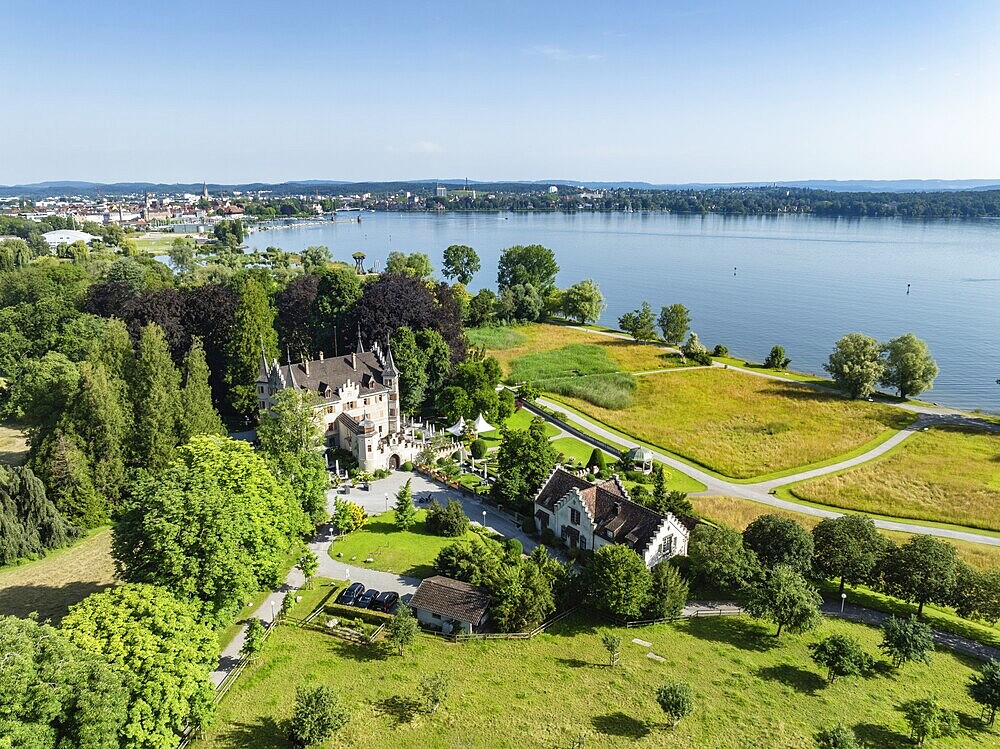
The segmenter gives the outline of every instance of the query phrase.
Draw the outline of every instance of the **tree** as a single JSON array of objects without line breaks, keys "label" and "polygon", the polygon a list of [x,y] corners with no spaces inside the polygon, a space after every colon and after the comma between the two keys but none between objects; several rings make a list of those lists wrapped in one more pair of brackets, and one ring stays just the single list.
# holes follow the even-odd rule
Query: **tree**
[{"label": "tree", "polygon": [[485,440],[478,438],[470,444],[470,452],[473,458],[479,460],[485,458],[488,453],[488,446]]},{"label": "tree", "polygon": [[316,554],[312,550],[308,549],[297,559],[296,567],[302,574],[305,580],[305,587],[310,588],[312,584],[312,579],[318,571],[319,567],[319,560]]},{"label": "tree", "polygon": [[404,654],[404,648],[410,645],[415,639],[418,632],[418,624],[409,606],[404,604],[400,606],[390,621],[386,624],[386,640],[397,649],[400,656]]},{"label": "tree", "polygon": [[89,460],[93,485],[97,494],[105,499],[106,504],[117,507],[123,493],[126,477],[125,452],[132,425],[132,406],[123,399],[124,389],[121,383],[112,382],[102,362],[82,361],[80,365],[80,387],[70,406],[65,418],[72,421],[74,431],[80,438],[83,450]]},{"label": "tree", "polygon": [[319,289],[320,277],[308,272],[291,280],[286,287],[277,293],[274,299],[276,311],[275,327],[278,335],[282,350],[295,352],[300,355],[307,354],[314,350],[325,350],[330,355],[334,355],[334,344],[332,340],[316,341],[311,325],[313,310]]},{"label": "tree", "polygon": [[908,601],[914,601],[918,603],[917,617],[921,616],[924,604],[928,602],[948,604],[957,583],[958,560],[955,546],[928,535],[915,535],[901,546],[890,546],[881,561],[881,576],[884,589],[890,594]]},{"label": "tree", "polygon": [[5,616],[0,618],[0,652],[5,654],[0,672],[3,676],[4,689],[0,696],[0,726],[3,732],[2,746],[31,749],[119,749],[119,737],[127,719],[125,708],[126,692],[120,676],[98,657],[77,647],[58,629],[35,620]]},{"label": "tree", "polygon": [[479,256],[473,248],[465,245],[451,245],[445,249],[442,269],[443,275],[447,278],[456,280],[465,286],[469,285],[481,266]]},{"label": "tree", "polygon": [[906,702],[900,707],[906,720],[910,726],[911,737],[918,746],[923,746],[928,738],[935,738],[941,736],[949,736],[955,733],[959,726],[957,715],[953,712],[942,707],[932,698],[924,698]]},{"label": "tree", "polygon": [[476,327],[489,325],[495,321],[496,317],[497,295],[492,291],[488,289],[482,289],[470,300],[467,310],[467,322],[469,326]]},{"label": "tree", "polygon": [[483,575],[493,598],[491,617],[498,630],[505,632],[524,631],[538,625],[555,610],[553,591],[554,580],[549,574],[547,559],[540,562],[534,558],[525,561],[521,557],[523,550],[512,544],[506,550],[506,554],[497,561],[495,574]]},{"label": "tree", "polygon": [[122,749],[144,749],[175,746],[185,724],[196,731],[209,723],[213,713],[215,692],[208,675],[218,664],[218,641],[214,632],[198,622],[196,608],[173,597],[168,590],[153,585],[123,584],[100,593],[94,593],[73,607],[61,623],[61,629],[73,643],[83,650],[98,656],[123,680],[127,694],[122,702],[129,717],[120,745]]},{"label": "tree", "polygon": [[179,436],[181,442],[188,442],[194,435],[204,434],[225,435],[226,431],[220,417],[213,404],[211,387],[209,382],[210,374],[205,355],[205,351],[200,339],[195,338],[185,359],[183,368],[184,382],[180,392]]},{"label": "tree", "polygon": [[787,368],[791,361],[786,355],[785,349],[779,345],[774,345],[770,351],[763,364],[764,368],[783,370]]},{"label": "tree", "polygon": [[256,617],[251,617],[244,632],[244,641],[240,651],[241,656],[251,661],[256,661],[262,650],[266,633],[266,629],[262,621]]},{"label": "tree", "polygon": [[840,580],[839,594],[844,592],[845,581],[855,585],[868,581],[872,577],[884,545],[883,538],[870,518],[860,515],[849,514],[834,518],[825,518],[812,529],[813,551],[812,568],[818,576]]},{"label": "tree", "polygon": [[808,574],[811,568],[814,546],[812,537],[806,529],[794,520],[775,514],[764,514],[752,521],[743,532],[743,545],[755,553],[762,566],[766,569],[782,565],[789,566],[802,575]]},{"label": "tree", "polygon": [[691,331],[687,340],[680,348],[682,355],[686,358],[706,366],[712,364],[707,348],[701,343],[697,333]]},{"label": "tree", "polygon": [[784,565],[778,565],[770,570],[761,581],[751,586],[745,608],[752,616],[769,621],[777,625],[776,637],[779,637],[783,629],[796,633],[806,632],[818,625],[820,618],[819,607],[823,600],[819,595],[794,568]]},{"label": "tree", "polygon": [[652,341],[656,339],[655,318],[648,302],[644,301],[639,309],[628,312],[619,317],[618,322],[619,328],[633,337],[634,341]]},{"label": "tree", "polygon": [[249,415],[257,411],[258,403],[255,383],[259,375],[262,351],[269,361],[277,357],[277,334],[274,327],[276,313],[263,286],[253,278],[245,281],[236,311],[234,329],[229,341],[226,380],[229,390],[230,403],[238,414]]},{"label": "tree", "polygon": [[879,384],[896,389],[900,397],[904,399],[930,389],[940,369],[930,354],[926,343],[910,332],[891,340],[883,346],[886,355],[884,372]]},{"label": "tree", "polygon": [[162,329],[153,322],[143,328],[137,346],[137,356],[131,380],[131,399],[134,406],[134,431],[132,439],[133,462],[155,472],[165,467],[172,459],[179,440],[180,404],[180,375],[173,363]]},{"label": "tree", "polygon": [[416,341],[424,356],[424,363],[426,371],[426,387],[428,393],[437,392],[442,388],[452,372],[451,355],[451,350],[448,344],[437,330],[425,328],[416,332]]},{"label": "tree", "polygon": [[469,521],[459,501],[451,498],[444,508],[434,499],[429,506],[425,520],[425,525],[428,531],[435,535],[449,537],[458,537],[463,535],[468,531]]},{"label": "tree", "polygon": [[587,566],[586,579],[588,598],[594,607],[621,618],[636,619],[641,615],[648,600],[652,582],[652,577],[644,562],[635,551],[621,544],[608,544],[597,549]]},{"label": "tree", "polygon": [[692,532],[689,540],[688,553],[691,571],[704,582],[729,590],[738,591],[750,583],[760,572],[760,565],[755,554],[744,547],[742,535],[736,530],[723,525],[718,527],[699,523]]},{"label": "tree", "polygon": [[350,717],[348,711],[340,705],[339,698],[330,686],[320,684],[314,687],[298,687],[292,716],[286,728],[289,739],[293,745],[302,749],[312,745],[323,744],[338,731],[346,725]]},{"label": "tree", "polygon": [[816,743],[817,749],[858,749],[859,746],[854,732],[849,728],[839,723],[830,728],[820,730],[816,735]]},{"label": "tree", "polygon": [[661,330],[664,341],[671,345],[676,346],[682,342],[691,322],[690,311],[682,304],[677,303],[662,307],[657,320],[657,325]]},{"label": "tree", "polygon": [[657,702],[664,713],[671,727],[676,727],[680,720],[693,712],[694,706],[694,692],[689,684],[681,682],[668,682],[657,688],[656,695]]},{"label": "tree", "polygon": [[512,430],[505,426],[501,428],[501,443],[497,453],[497,478],[491,490],[492,498],[505,506],[524,510],[555,466],[555,452],[545,432],[545,421],[535,417],[527,430]]},{"label": "tree", "polygon": [[903,618],[892,616],[882,624],[882,642],[879,647],[888,656],[894,667],[898,668],[908,662],[917,662],[930,663],[930,654],[934,649],[933,633],[930,626],[921,622],[914,616]]},{"label": "tree", "polygon": [[838,340],[824,367],[838,386],[854,398],[866,398],[874,392],[875,386],[883,376],[884,364],[881,357],[882,347],[875,339],[860,333],[849,333]]},{"label": "tree", "polygon": [[646,615],[653,619],[666,619],[678,617],[681,613],[686,602],[689,589],[689,585],[683,578],[677,568],[668,561],[661,561],[652,567],[650,571],[652,581],[649,596],[645,609]]},{"label": "tree", "polygon": [[419,688],[425,711],[429,713],[434,713],[446,698],[451,687],[451,680],[448,674],[442,671],[438,671],[426,675],[421,678]]},{"label": "tree", "polygon": [[864,651],[860,643],[855,639],[846,635],[835,634],[815,643],[811,643],[808,647],[814,662],[828,669],[828,680],[831,684],[837,677],[859,675],[869,671],[874,663],[872,657]]},{"label": "tree", "polygon": [[409,327],[403,326],[396,331],[392,338],[393,358],[399,372],[400,404],[403,413],[410,415],[417,413],[425,401],[427,388],[427,354],[418,344],[415,334]]},{"label": "tree", "polygon": [[604,452],[599,448],[595,447],[592,451],[590,456],[586,465],[587,469],[595,469],[599,473],[604,471],[606,467],[606,462]]},{"label": "tree", "polygon": [[561,301],[562,312],[567,318],[577,321],[580,325],[590,322],[596,322],[606,307],[603,296],[597,283],[590,279],[586,279],[571,286],[563,293]]},{"label": "tree", "polygon": [[308,521],[288,489],[278,481],[248,443],[211,436],[197,436],[179,450],[177,459],[157,475],[141,477],[115,528],[113,550],[119,574],[128,581],[160,584],[172,590],[179,599],[196,603],[204,620],[217,624],[228,623],[258,589],[275,587],[281,581],[283,560],[309,529]]},{"label": "tree", "polygon": [[38,479],[30,468],[0,465],[0,565],[4,566],[26,557],[41,556],[46,551],[66,544],[80,531],[65,520],[47,496],[42,481]]},{"label": "tree", "polygon": [[325,268],[332,261],[332,256],[328,247],[324,246],[309,246],[300,252],[300,259],[302,267],[306,274],[310,274],[313,270]]},{"label": "tree", "polygon": [[331,522],[336,529],[342,534],[348,534],[363,527],[367,520],[367,515],[362,507],[345,499],[337,499],[334,506],[334,510],[331,516]]},{"label": "tree", "polygon": [[529,283],[523,283],[501,289],[500,297],[496,306],[498,317],[510,323],[527,322],[541,319],[545,310],[545,299],[536,286]]},{"label": "tree", "polygon": [[527,246],[513,246],[502,251],[498,264],[497,285],[501,290],[519,285],[530,284],[543,296],[548,294],[555,284],[555,279],[559,269],[553,251],[540,245],[529,245]]},{"label": "tree", "polygon": [[614,667],[617,663],[620,656],[622,642],[622,638],[610,632],[605,632],[601,639],[603,647],[607,650],[609,658],[609,666]]},{"label": "tree", "polygon": [[109,508],[106,501],[94,489],[89,462],[82,441],[70,425],[61,426],[49,434],[31,457],[30,465],[35,474],[47,488],[47,495],[65,518],[86,527],[95,527],[107,522]]},{"label": "tree", "polygon": [[657,511],[663,514],[672,514],[676,517],[680,518],[694,516],[694,510],[693,505],[686,492],[676,490],[666,491],[663,502],[655,500]]},{"label": "tree", "polygon": [[396,503],[394,508],[396,525],[403,530],[407,530],[415,524],[416,520],[416,510],[413,504],[411,485],[411,481],[409,478],[396,495]]},{"label": "tree", "polygon": [[984,720],[991,727],[994,723],[997,712],[1000,707],[1000,661],[991,660],[984,664],[980,674],[971,677],[967,689],[969,696],[982,706]]},{"label": "tree", "polygon": [[[342,353],[352,350],[352,343],[355,338],[355,332],[350,319],[357,303],[361,296],[361,288],[359,276],[353,269],[341,266],[332,266],[316,273],[319,279],[316,292],[310,313],[309,327],[313,335],[313,345],[316,350],[327,350],[333,353]],[[381,341],[386,339],[382,337],[376,339]],[[381,336],[384,331],[377,331]],[[384,334],[391,334],[391,330]]]}]

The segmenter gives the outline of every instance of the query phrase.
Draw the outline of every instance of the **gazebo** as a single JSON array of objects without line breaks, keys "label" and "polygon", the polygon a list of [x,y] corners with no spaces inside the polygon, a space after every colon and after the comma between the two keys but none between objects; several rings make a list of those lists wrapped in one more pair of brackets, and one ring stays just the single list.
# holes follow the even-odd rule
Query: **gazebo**
[{"label": "gazebo", "polygon": [[456,437],[460,438],[463,436],[466,424],[464,417],[460,417],[458,421],[452,426],[447,428],[446,431]]},{"label": "gazebo", "polygon": [[634,467],[641,467],[642,473],[649,473],[652,471],[653,459],[653,452],[647,448],[641,446],[630,449],[625,455],[625,461]]},{"label": "gazebo", "polygon": [[495,431],[496,428],[488,423],[480,412],[475,422],[473,428],[477,435],[493,431]]}]

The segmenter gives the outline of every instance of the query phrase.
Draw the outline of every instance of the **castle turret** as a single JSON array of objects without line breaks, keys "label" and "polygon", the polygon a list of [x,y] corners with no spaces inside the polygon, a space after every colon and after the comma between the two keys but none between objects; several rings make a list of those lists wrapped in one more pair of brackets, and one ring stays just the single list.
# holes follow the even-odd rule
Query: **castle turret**
[{"label": "castle turret", "polygon": [[399,373],[395,366],[391,350],[391,344],[387,338],[386,357],[385,365],[382,372],[382,382],[389,389],[388,402],[389,433],[398,433],[401,429],[400,397],[399,390]]}]

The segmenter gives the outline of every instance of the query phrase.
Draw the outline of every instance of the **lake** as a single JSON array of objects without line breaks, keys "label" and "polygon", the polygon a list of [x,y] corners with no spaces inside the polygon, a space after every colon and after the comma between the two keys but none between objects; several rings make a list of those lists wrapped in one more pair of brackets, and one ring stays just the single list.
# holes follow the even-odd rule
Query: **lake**
[{"label": "lake", "polygon": [[648,300],[657,313],[660,306],[680,301],[691,310],[692,327],[709,347],[723,342],[734,355],[761,362],[773,344],[783,344],[795,370],[819,373],[835,341],[846,332],[861,331],[883,340],[911,331],[926,340],[941,369],[934,388],[920,397],[956,407],[1000,412],[1000,316],[995,303],[1000,286],[1000,220],[920,221],[894,219],[828,219],[809,216],[687,216],[661,213],[445,214],[363,213],[361,224],[346,222],[275,229],[251,234],[247,244],[256,250],[272,245],[294,252],[310,245],[327,245],[337,259],[348,261],[358,249],[367,255],[366,266],[377,260],[383,265],[389,250],[426,252],[439,269],[444,248],[452,244],[469,244],[477,250],[484,266],[469,288],[496,287],[496,264],[502,248],[517,244],[542,244],[554,250],[560,268],[559,287],[590,277],[599,283],[608,306],[600,322],[615,328],[618,316]]}]

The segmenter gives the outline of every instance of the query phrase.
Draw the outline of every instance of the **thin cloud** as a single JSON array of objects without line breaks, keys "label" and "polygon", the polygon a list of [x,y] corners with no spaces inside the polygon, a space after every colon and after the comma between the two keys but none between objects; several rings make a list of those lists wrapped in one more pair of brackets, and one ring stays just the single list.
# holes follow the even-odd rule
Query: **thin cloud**
[{"label": "thin cloud", "polygon": [[445,149],[440,144],[428,141],[418,141],[412,144],[396,145],[389,145],[385,147],[386,152],[393,153],[405,153],[431,155],[444,153]]},{"label": "thin cloud", "polygon": [[593,61],[604,59],[604,55],[589,53],[575,53],[558,46],[550,45],[538,45],[528,50],[532,54],[545,57],[552,60],[561,62],[582,60]]}]

